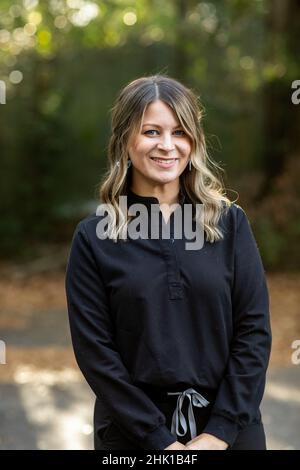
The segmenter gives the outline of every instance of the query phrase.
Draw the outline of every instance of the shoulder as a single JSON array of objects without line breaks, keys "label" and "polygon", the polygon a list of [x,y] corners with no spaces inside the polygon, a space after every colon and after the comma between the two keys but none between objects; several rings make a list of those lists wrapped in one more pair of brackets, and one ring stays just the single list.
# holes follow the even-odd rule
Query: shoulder
[{"label": "shoulder", "polygon": [[73,237],[77,237],[79,236],[84,237],[85,240],[90,243],[95,239],[95,236],[97,232],[97,227],[98,223],[105,217],[102,215],[98,215],[97,212],[94,212],[89,214],[80,220],[78,222],[76,226],[75,225],[74,233]]},{"label": "shoulder", "polygon": [[88,215],[80,220],[77,224],[76,229],[81,230],[88,232],[97,225],[97,224],[101,218],[96,212],[95,212],[88,214]]},{"label": "shoulder", "polygon": [[239,227],[243,220],[249,221],[246,212],[240,205],[233,202],[228,206],[224,201],[221,216],[221,223],[223,223],[224,227],[228,229],[230,229],[234,231],[238,230]]}]

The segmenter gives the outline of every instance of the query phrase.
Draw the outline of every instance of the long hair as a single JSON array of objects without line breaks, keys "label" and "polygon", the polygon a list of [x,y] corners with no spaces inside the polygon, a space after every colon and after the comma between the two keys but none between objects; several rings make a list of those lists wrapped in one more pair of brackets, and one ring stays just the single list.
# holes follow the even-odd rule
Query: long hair
[{"label": "long hair", "polygon": [[203,109],[195,93],[180,82],[165,75],[157,74],[152,76],[146,76],[133,80],[121,90],[111,111],[111,135],[108,146],[108,159],[109,167],[100,183],[100,200],[107,205],[111,223],[108,230],[109,237],[115,241],[122,236],[127,229],[131,216],[124,212],[119,204],[119,197],[127,195],[131,182],[131,169],[126,168],[129,158],[128,149],[128,142],[130,137],[141,131],[143,119],[146,107],[155,100],[161,100],[171,107],[185,131],[192,138],[192,148],[190,156],[192,164],[191,170],[185,169],[180,176],[180,188],[184,190],[193,205],[204,204],[204,211],[201,224],[206,236],[206,240],[212,243],[223,238],[223,234],[218,225],[222,212],[228,210],[232,203],[227,197],[218,170],[224,171],[218,164],[211,160],[207,152],[206,143],[202,125]]}]

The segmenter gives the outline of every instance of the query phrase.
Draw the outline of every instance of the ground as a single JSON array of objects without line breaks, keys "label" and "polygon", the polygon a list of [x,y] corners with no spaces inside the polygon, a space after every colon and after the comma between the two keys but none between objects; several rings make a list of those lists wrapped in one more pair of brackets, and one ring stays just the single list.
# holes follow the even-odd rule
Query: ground
[{"label": "ground", "polygon": [[[37,269],[30,270],[15,266],[9,266],[2,263],[0,270],[2,282],[0,288],[0,338],[6,342],[6,364],[0,365],[0,387],[1,391],[0,412],[0,449],[93,449],[92,425],[93,403],[94,397],[77,366],[72,349],[68,324],[64,286],[64,269],[41,270]],[[262,409],[269,449],[300,449],[300,365],[293,364],[291,358],[293,351],[292,342],[300,339],[299,307],[300,303],[300,274],[268,274],[267,279],[270,296],[270,307],[273,336],[273,344],[266,389]]]}]

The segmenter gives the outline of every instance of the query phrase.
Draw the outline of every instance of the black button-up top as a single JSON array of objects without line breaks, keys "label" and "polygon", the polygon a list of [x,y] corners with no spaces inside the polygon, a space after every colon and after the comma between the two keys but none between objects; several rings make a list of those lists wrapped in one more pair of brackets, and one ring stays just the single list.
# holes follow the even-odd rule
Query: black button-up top
[{"label": "black button-up top", "polygon": [[[80,221],[74,232],[66,273],[66,292],[73,347],[78,364],[94,393],[106,403],[113,421],[144,449],[163,449],[177,440],[166,425],[166,418],[142,388],[147,385],[172,389],[193,387],[209,389],[217,393],[210,418],[203,432],[213,434],[229,444],[233,443],[240,429],[257,419],[265,384],[265,375],[268,364],[271,345],[271,333],[269,319],[269,301],[264,269],[256,242],[244,209],[233,203],[228,212],[223,214],[219,223],[225,239],[212,243],[205,241],[201,249],[186,250],[185,234],[181,240],[174,237],[174,212],[170,215],[171,237],[163,240],[161,229],[164,220],[159,210],[159,239],[133,239],[114,241],[110,239],[99,239],[95,229],[102,216],[93,214]],[[160,202],[154,197],[138,196],[129,189],[128,204],[142,203],[147,206],[151,219],[151,206]],[[179,204],[184,209],[187,198],[183,194]]]}]

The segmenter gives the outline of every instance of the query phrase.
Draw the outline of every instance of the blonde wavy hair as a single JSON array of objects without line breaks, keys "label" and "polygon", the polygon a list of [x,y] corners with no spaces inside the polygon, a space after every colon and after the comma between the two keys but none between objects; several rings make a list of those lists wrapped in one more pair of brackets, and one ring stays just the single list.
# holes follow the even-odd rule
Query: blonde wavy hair
[{"label": "blonde wavy hair", "polygon": [[191,172],[186,168],[180,176],[180,189],[183,187],[192,204],[204,204],[203,228],[207,241],[211,243],[223,239],[223,234],[218,225],[219,220],[223,211],[227,211],[233,202],[228,199],[219,172],[224,170],[208,156],[202,124],[203,109],[196,94],[180,82],[166,75],[157,74],[139,78],[132,81],[121,90],[111,111],[111,135],[108,146],[108,159],[109,167],[100,183],[100,201],[109,207],[108,211],[111,223],[108,228],[108,236],[116,242],[119,238],[123,238],[132,217],[128,213],[124,213],[119,203],[119,196],[127,195],[131,182],[131,174],[132,168],[128,169],[127,164],[130,157],[127,150],[129,138],[140,132],[146,107],[155,100],[161,100],[170,106],[177,116],[185,131],[192,138],[192,148],[190,156],[192,167]]}]

